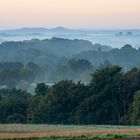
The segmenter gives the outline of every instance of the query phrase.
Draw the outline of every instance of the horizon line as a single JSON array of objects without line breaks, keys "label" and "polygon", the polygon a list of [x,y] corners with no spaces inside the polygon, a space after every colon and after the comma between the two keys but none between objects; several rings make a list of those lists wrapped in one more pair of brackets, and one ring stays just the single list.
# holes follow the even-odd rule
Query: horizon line
[{"label": "horizon line", "polygon": [[80,28],[76,27],[72,27],[74,28],[63,26],[56,26],[52,27],[38,26],[20,26],[22,27],[19,27],[15,28],[17,27],[11,28],[13,27],[9,28],[0,28],[0,31],[13,30],[28,29],[40,29],[38,28],[43,29],[60,29],[58,28],[73,30],[140,30],[140,26],[139,28],[122,28],[124,27],[120,28],[116,28],[118,27],[114,28],[116,27],[112,28],[101,28],[97,27],[99,28],[92,27],[94,28],[90,27],[89,28],[83,27],[78,27]]}]

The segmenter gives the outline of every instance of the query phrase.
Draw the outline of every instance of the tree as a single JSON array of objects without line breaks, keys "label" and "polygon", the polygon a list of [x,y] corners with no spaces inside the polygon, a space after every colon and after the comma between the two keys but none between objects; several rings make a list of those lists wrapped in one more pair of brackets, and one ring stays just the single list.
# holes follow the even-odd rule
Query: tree
[{"label": "tree", "polygon": [[[31,74],[34,76],[34,80],[37,81],[42,81],[43,77],[42,78],[43,70],[40,68],[41,67],[36,64],[30,62],[31,63],[27,63],[25,66],[25,70],[31,71]],[[45,72],[46,72],[46,71],[45,70]]]},{"label": "tree", "polygon": [[80,106],[79,105],[78,111],[81,110],[80,112],[82,116],[83,116],[84,123],[92,123],[103,124],[107,123],[111,120],[119,120],[121,115],[121,108],[119,98],[118,96],[120,92],[120,77],[122,76],[121,72],[121,68],[118,66],[110,66],[103,68],[99,69],[94,73],[92,75],[92,79],[88,89],[86,98]]},{"label": "tree", "polygon": [[71,81],[67,81],[61,81],[56,84],[52,87],[51,86],[49,94],[47,94],[47,102],[46,106],[47,114],[47,123],[63,123],[67,124],[74,123],[75,120],[73,114],[74,116],[74,111],[76,108],[81,102],[84,99],[85,95],[86,87],[85,85],[81,83],[77,83],[77,84]]},{"label": "tree", "polygon": [[131,110],[131,114],[130,119],[131,117],[131,123],[134,124],[140,125],[140,91],[137,91],[135,94],[134,99],[132,103]]},{"label": "tree", "polygon": [[27,122],[30,123],[45,123],[47,122],[46,118],[47,120],[46,113],[47,115],[46,104],[46,97],[44,96],[33,96],[30,98],[30,102],[29,105],[27,109]]},{"label": "tree", "polygon": [[42,96],[46,95],[46,94],[48,90],[48,86],[46,85],[44,84],[46,83],[38,83],[35,89],[35,92],[37,96]]},{"label": "tree", "polygon": [[84,73],[88,73],[89,75],[89,71],[92,71],[93,69],[92,65],[91,64],[88,60],[84,59],[77,59],[79,60],[74,59],[70,59],[67,63],[68,64],[63,65],[59,65],[56,70],[56,76],[58,79],[56,80],[60,81],[58,80],[63,80],[67,79],[68,80],[72,80],[77,81],[86,79],[87,75]]},{"label": "tree", "polygon": [[130,104],[132,104],[133,99],[136,91],[140,90],[140,70],[136,68],[134,68],[124,74],[121,79],[123,80],[121,80],[122,82],[121,87],[122,91],[121,89],[120,99],[123,105],[123,116],[127,116]]},{"label": "tree", "polygon": [[[26,111],[28,106],[29,101],[28,98],[29,96],[27,92],[19,90],[13,89],[9,89],[7,90],[8,89],[0,91],[2,98],[0,101],[0,123],[11,123],[16,122],[25,123],[26,121],[27,116],[25,115],[27,115]],[[6,92],[6,94],[2,94],[5,92]],[[18,117],[16,116],[20,116],[20,118]]]}]

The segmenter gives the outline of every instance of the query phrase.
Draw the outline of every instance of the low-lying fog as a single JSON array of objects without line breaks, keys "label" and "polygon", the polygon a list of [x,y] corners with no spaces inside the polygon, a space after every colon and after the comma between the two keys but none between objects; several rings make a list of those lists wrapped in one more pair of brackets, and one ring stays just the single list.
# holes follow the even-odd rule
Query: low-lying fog
[{"label": "low-lying fog", "polygon": [[62,27],[58,27],[58,28],[49,29],[43,28],[25,28],[12,30],[8,30],[0,31],[0,42],[7,41],[18,41],[29,40],[34,38],[43,39],[49,39],[53,37],[65,38],[70,39],[83,39],[91,41],[94,44],[99,43],[104,45],[108,45],[114,48],[119,48],[125,45],[126,44],[130,44],[134,47],[136,48],[140,47],[140,39],[139,41],[140,35],[140,30],[83,30],[85,29],[77,30],[67,29]]}]

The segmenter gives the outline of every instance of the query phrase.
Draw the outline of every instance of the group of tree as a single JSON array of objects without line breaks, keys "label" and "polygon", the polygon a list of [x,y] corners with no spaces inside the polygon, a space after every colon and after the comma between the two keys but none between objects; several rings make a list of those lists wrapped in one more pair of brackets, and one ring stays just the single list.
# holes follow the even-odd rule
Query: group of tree
[{"label": "group of tree", "polygon": [[[52,81],[52,80],[50,80],[50,77],[48,70],[48,66],[46,65],[38,65],[32,62],[24,64],[17,62],[0,62],[0,86],[6,86],[10,88],[16,88],[18,87],[22,89],[29,89],[31,84],[33,83],[37,84],[36,83],[43,81],[45,82]],[[93,70],[93,68],[91,64],[88,60],[81,59],[75,60],[77,59],[70,59],[67,63],[62,65],[58,65],[55,70],[56,71],[52,71],[53,75],[50,76],[53,78],[53,83],[54,82],[59,81],[66,79],[69,80],[77,81],[81,80],[86,82],[89,81],[90,76],[89,75]]]},{"label": "group of tree", "polygon": [[88,82],[90,78],[89,76],[92,72],[94,69],[92,65],[88,60],[84,59],[70,59],[66,64],[60,65],[57,66],[55,71],[53,75],[54,76],[53,80],[54,78],[54,81],[60,81],[65,79],[70,80],[77,81],[82,80],[80,81]]},{"label": "group of tree", "polygon": [[99,67],[99,65],[105,61],[109,61],[112,64],[119,65],[124,68],[123,69],[127,71],[128,70],[132,69],[134,67],[139,66],[140,50],[140,48],[138,49],[132,47],[131,45],[127,44],[123,46],[123,47],[119,49],[120,48],[115,48],[107,52],[103,51],[97,51],[93,50],[93,51],[91,50],[82,52],[78,54],[77,54],[74,56],[73,57],[77,59],[85,59],[89,61],[93,66],[95,68]]},{"label": "group of tree", "polygon": [[140,69],[134,68],[127,72],[124,72],[121,67],[114,65],[109,65],[109,66],[98,69],[91,75],[91,79],[90,83],[86,85],[81,82],[76,82],[65,80],[59,82],[50,87],[46,86],[44,83],[40,83],[37,85],[35,90],[36,94],[32,95],[25,91],[14,89],[10,89],[0,90],[0,123],[36,123],[59,124],[140,124]]},{"label": "group of tree", "polygon": [[0,65],[0,86],[6,86],[10,88],[21,87],[19,88],[27,89],[27,86],[31,83],[35,82],[36,81],[44,81],[42,80],[44,77],[44,73],[45,73],[44,69],[43,69],[39,66],[33,63],[22,64],[22,63],[3,62],[1,62]]},{"label": "group of tree", "polygon": [[[43,39],[45,40],[34,39],[26,41],[18,41],[16,42],[12,41],[8,42],[4,42],[0,44],[0,61],[3,62],[3,61],[18,62],[24,64],[26,64],[30,62],[38,65],[41,67],[45,65],[49,66],[48,67],[48,80],[51,81],[65,80],[66,78],[74,80],[81,79],[82,80],[88,78],[85,78],[88,72],[87,71],[78,76],[78,74],[75,78],[68,76],[65,75],[65,71],[69,70],[69,76],[71,72],[73,74],[72,69],[69,62],[70,61],[74,59],[77,60],[88,60],[95,69],[99,67],[104,61],[108,61],[112,64],[120,65],[122,67],[126,70],[129,70],[134,67],[138,65],[139,65],[140,51],[140,49],[133,48],[131,45],[125,45],[124,47],[120,48],[122,46],[118,46],[118,48],[112,48],[108,46],[97,44],[93,45],[90,41],[74,39],[74,40],[58,38],[53,38],[51,39]],[[60,77],[61,73],[60,72],[62,68],[64,72],[63,74],[62,72],[62,77]],[[55,77],[54,75],[55,72]]]}]

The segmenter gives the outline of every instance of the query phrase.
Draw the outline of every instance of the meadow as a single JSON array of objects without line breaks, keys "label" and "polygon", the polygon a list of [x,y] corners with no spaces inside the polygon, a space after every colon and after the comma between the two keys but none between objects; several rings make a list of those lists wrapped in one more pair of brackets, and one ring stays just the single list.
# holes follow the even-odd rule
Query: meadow
[{"label": "meadow", "polygon": [[68,139],[84,139],[111,138],[126,138],[130,137],[137,138],[140,134],[140,126],[128,126],[102,125],[49,125],[45,124],[39,125],[41,124],[36,125],[28,124],[30,125],[22,124],[1,124],[0,127],[0,139],[15,139],[19,140],[20,139],[24,139],[28,140],[28,139],[32,140],[36,139],[43,140],[59,139],[63,140]]}]

